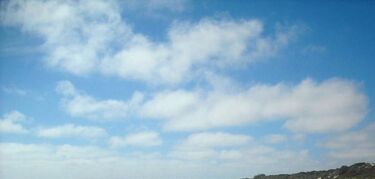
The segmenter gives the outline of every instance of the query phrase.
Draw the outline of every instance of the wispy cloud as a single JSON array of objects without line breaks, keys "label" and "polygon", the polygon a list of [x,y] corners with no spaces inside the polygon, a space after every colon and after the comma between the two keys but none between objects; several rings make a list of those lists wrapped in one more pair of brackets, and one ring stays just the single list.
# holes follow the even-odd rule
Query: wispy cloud
[{"label": "wispy cloud", "polygon": [[241,153],[237,150],[233,149],[248,144],[253,139],[249,136],[238,134],[234,134],[219,132],[214,133],[206,132],[202,133],[194,133],[189,136],[174,148],[170,155],[175,158],[193,160],[199,160],[213,158],[217,158],[226,159],[235,158],[237,159],[241,157]]},{"label": "wispy cloud", "polygon": [[[110,177],[115,179],[124,177],[131,178],[143,178],[145,175],[152,179],[165,177],[170,178],[212,178],[212,173],[219,174],[223,178],[230,178],[230,176],[246,176],[250,173],[265,172],[277,172],[269,168],[280,168],[276,171],[290,172],[291,171],[297,171],[302,168],[311,168],[316,167],[316,163],[310,159],[308,151],[278,151],[269,147],[259,146],[250,147],[245,150],[241,151],[241,158],[231,158],[232,162],[226,163],[209,162],[206,160],[194,160],[163,158],[156,157],[148,158],[135,158],[104,148],[94,146],[58,145],[36,144],[8,143],[0,143],[0,154],[2,157],[2,177],[10,177],[23,178],[26,172],[28,177],[37,178],[66,178],[73,175],[79,177],[83,176],[97,179],[105,177]],[[227,157],[235,155],[234,151],[222,151],[220,156]],[[45,177],[39,174],[47,171],[53,171]],[[22,168],[24,172],[14,172],[13,168]],[[279,165],[291,160],[295,161],[288,165]],[[71,168],[70,172],[66,172],[66,168]],[[170,168],[176,168],[173,170],[166,170]],[[153,155],[146,153],[142,155]],[[250,169],[249,166],[255,166]]]},{"label": "wispy cloud", "polygon": [[162,144],[162,140],[159,136],[159,133],[151,131],[142,131],[144,132],[139,132],[130,134],[124,137],[115,136],[111,137],[109,142],[111,146],[115,148],[132,146],[133,147],[149,147],[158,146]]},{"label": "wispy cloud", "polygon": [[41,137],[52,138],[81,138],[94,139],[104,137],[108,135],[106,131],[106,130],[103,129],[99,127],[91,126],[80,126],[72,124],[66,124],[64,125],[47,128],[41,128],[37,130],[36,134]]},{"label": "wispy cloud", "polygon": [[327,50],[327,48],[323,46],[317,45],[310,45],[306,46],[306,47],[302,49],[302,53],[307,54],[321,54],[326,52]]},{"label": "wispy cloud", "polygon": [[266,135],[264,138],[264,139],[266,143],[275,144],[282,143],[286,141],[287,139],[288,138],[284,135],[280,134],[268,134],[270,135]]},{"label": "wispy cloud", "polygon": [[2,91],[9,94],[14,94],[18,95],[23,96],[27,95],[29,93],[25,90],[20,88],[14,87],[13,86],[11,87],[5,86],[7,87],[2,87]]},{"label": "wispy cloud", "polygon": [[320,144],[332,151],[327,155],[337,160],[353,162],[361,160],[366,161],[371,161],[375,160],[375,140],[373,136],[375,132],[375,123],[373,123],[368,126],[362,129],[354,131],[346,132],[333,136],[330,139],[323,143]]},{"label": "wispy cloud", "polygon": [[4,114],[0,120],[0,133],[8,133],[23,134],[28,132],[28,131],[21,123],[25,121],[27,118],[25,115],[17,111],[11,111],[11,112]]},{"label": "wispy cloud", "polygon": [[57,83],[56,91],[64,96],[61,102],[61,106],[65,112],[74,117],[79,117],[89,119],[99,120],[103,120],[124,119],[134,112],[139,104],[143,100],[143,96],[140,92],[135,92],[129,101],[125,101],[112,99],[102,100],[95,99],[94,97],[90,96],[78,91],[73,84],[69,81],[61,81]]}]

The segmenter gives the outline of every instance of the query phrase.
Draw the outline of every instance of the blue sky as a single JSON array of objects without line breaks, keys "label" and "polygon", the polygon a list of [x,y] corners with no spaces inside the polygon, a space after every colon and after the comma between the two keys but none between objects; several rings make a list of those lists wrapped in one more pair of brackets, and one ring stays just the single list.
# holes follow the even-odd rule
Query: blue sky
[{"label": "blue sky", "polygon": [[374,74],[372,70],[375,42],[375,3],[370,1],[330,1],[187,1],[152,0],[132,1],[29,1],[16,0],[1,2],[0,53],[0,177],[8,178],[44,178],[239,178],[262,173],[283,173],[330,168],[361,161],[375,162],[375,142],[373,136],[375,129],[373,105],[375,87]]}]

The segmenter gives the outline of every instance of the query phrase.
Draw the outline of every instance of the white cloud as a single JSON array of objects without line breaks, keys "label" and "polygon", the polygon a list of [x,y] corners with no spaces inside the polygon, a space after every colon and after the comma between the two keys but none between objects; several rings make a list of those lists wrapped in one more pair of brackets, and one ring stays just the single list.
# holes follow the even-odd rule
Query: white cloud
[{"label": "white cloud", "polygon": [[197,75],[201,69],[211,68],[211,69],[243,66],[272,56],[278,52],[280,48],[284,47],[295,34],[297,27],[292,27],[285,32],[277,32],[274,38],[262,36],[263,26],[259,20],[241,20],[243,21],[203,19],[196,23],[184,23],[182,22],[173,24],[168,32],[168,41],[164,43],[155,43],[142,36],[137,36],[129,47],[118,52],[111,58],[104,59],[101,67],[103,73],[117,75],[126,78],[140,80],[144,80],[155,83],[178,83],[182,81],[191,80],[186,77],[193,77]]},{"label": "white cloud", "polygon": [[374,137],[375,129],[375,123],[373,123],[363,129],[356,131],[348,132],[344,133],[334,136],[323,144],[323,146],[331,150],[328,155],[336,160],[340,160],[340,161],[344,160],[352,162],[360,161],[367,161],[371,162],[371,161],[375,160],[375,141]]},{"label": "white cloud", "polygon": [[[297,151],[281,149],[277,149],[265,146],[259,145],[254,145],[256,146],[251,146],[240,151],[242,154],[240,159],[238,160],[245,161],[241,164],[248,166],[258,166],[260,171],[259,173],[275,174],[286,173],[293,173],[303,171],[315,170],[324,168],[326,165],[317,161],[312,159],[310,155],[308,150],[297,150]],[[289,165],[282,165],[287,164]]]},{"label": "white cloud", "polygon": [[130,134],[124,137],[121,137],[117,136],[111,137],[109,142],[112,147],[125,147],[129,146],[140,147],[149,147],[158,146],[162,144],[162,140],[157,132],[149,131],[145,132],[141,132]]},{"label": "white cloud", "polygon": [[29,160],[34,161],[41,161],[48,162],[68,160],[80,162],[80,161],[85,160],[89,162],[95,162],[95,160],[99,160],[106,157],[115,156],[113,152],[93,146],[74,146],[66,144],[62,145],[37,144],[32,144],[10,143],[0,143],[0,154],[3,160],[12,161],[23,161],[27,162]]},{"label": "white cloud", "polygon": [[[188,77],[197,76],[200,70],[208,68],[242,67],[254,62],[274,56],[281,48],[285,47],[298,31],[298,27],[294,26],[283,29],[278,29],[273,34],[266,36],[263,32],[263,23],[257,19],[239,20],[224,19],[218,20],[206,18],[194,23],[184,22],[176,22],[168,28],[166,40],[162,42],[154,42],[144,35],[134,32],[130,26],[124,22],[121,16],[121,10],[115,1],[28,1],[19,0],[4,3],[4,10],[1,14],[3,24],[20,27],[25,31],[37,34],[44,40],[44,46],[46,54],[46,64],[57,69],[78,75],[86,75],[92,73],[120,76],[126,79],[140,80],[152,83],[173,84],[189,81]],[[153,7],[172,7],[176,8],[175,3],[179,4],[183,3],[173,1],[155,0],[148,4]]]},{"label": "white cloud", "polygon": [[56,87],[56,91],[59,93],[60,93],[65,96],[74,96],[79,95],[79,93],[76,89],[74,85],[69,81],[59,81]]},{"label": "white cloud", "polygon": [[101,100],[95,99],[95,98],[78,91],[71,82],[67,81],[60,81],[56,87],[56,91],[64,96],[64,97],[61,101],[62,108],[70,115],[74,117],[78,117],[90,119],[101,120],[122,119],[127,117],[136,109],[139,104],[143,99],[143,95],[139,92],[135,92],[129,101],[114,100],[114,99]]},{"label": "white cloud", "polygon": [[242,155],[236,150],[233,149],[248,144],[253,139],[249,136],[238,134],[234,134],[219,132],[204,132],[202,133],[194,133],[189,136],[181,143],[174,147],[174,149],[170,155],[175,158],[184,159],[188,159],[199,160],[212,158],[225,159],[231,159],[235,158],[238,159]]},{"label": "white cloud", "polygon": [[[291,172],[313,167],[316,169],[318,163],[310,158],[308,150],[295,151],[291,150],[277,149],[262,145],[259,144],[249,136],[238,134],[234,134],[219,132],[209,133],[205,132],[203,133],[198,133],[192,134],[171,150],[169,156],[186,162],[192,161],[205,163],[207,165],[214,163],[227,167],[227,171],[232,167],[237,168],[237,172],[242,173],[240,170],[247,170],[250,165],[252,169],[264,173]],[[286,166],[280,165],[280,163],[287,163],[291,161],[294,163]],[[247,175],[242,175],[241,177],[245,177]]]},{"label": "white cloud", "polygon": [[12,121],[6,120],[1,120],[0,123],[0,132],[3,133],[25,133],[28,131],[20,124],[16,123]]},{"label": "white cloud", "polygon": [[68,159],[83,159],[88,160],[92,162],[99,159],[100,160],[101,158],[114,157],[116,153],[111,152],[111,151],[94,146],[76,146],[65,144],[63,145],[57,146],[55,151],[57,155]]},{"label": "white cloud", "polygon": [[[122,12],[115,1],[74,1],[14,0],[2,3],[1,20],[3,24],[20,27],[23,31],[37,34],[43,41],[42,47],[46,54],[44,62],[50,67],[77,75],[88,75],[92,73],[117,76],[126,79],[139,80],[151,83],[176,84],[199,78],[204,72],[213,89],[209,91],[197,88],[191,91],[183,89],[159,91],[148,101],[144,102],[142,93],[135,92],[129,100],[99,99],[79,90],[69,81],[60,81],[55,89],[62,95],[61,108],[71,116],[99,120],[122,119],[134,114],[147,118],[159,118],[163,120],[165,130],[190,131],[244,125],[262,121],[285,120],[284,127],[296,133],[296,139],[302,139],[306,133],[341,132],[350,128],[361,120],[367,112],[367,98],[356,83],[343,79],[332,79],[320,82],[307,79],[298,84],[293,85],[282,83],[273,85],[265,84],[256,84],[248,88],[234,87],[232,82],[217,74],[223,69],[246,67],[250,64],[270,58],[278,54],[280,50],[288,45],[299,29],[295,26],[288,27],[284,30],[265,32],[263,22],[257,19],[202,19],[195,22],[181,22],[177,21],[168,28],[165,39],[161,41],[154,41],[142,34],[136,33],[121,17]],[[165,157],[158,152],[146,153],[119,154],[117,150],[88,146],[0,143],[1,169],[0,178],[182,178],[226,178],[251,176],[257,172],[287,172],[304,170],[313,166],[321,166],[311,159],[307,150],[295,151],[273,148],[255,143],[250,136],[220,132],[201,132],[192,134],[172,148]],[[375,142],[372,137],[375,129],[373,125],[363,130],[341,134],[327,142],[324,146],[331,150],[330,157],[340,160],[374,159]],[[37,135],[48,138],[69,137],[95,138],[107,136],[107,131],[98,127],[67,124],[60,126],[38,129]],[[160,146],[163,142],[159,133],[150,131],[128,134],[127,136],[111,136],[109,143],[111,147],[147,147]],[[23,114],[14,111],[3,116],[0,120],[0,133],[24,133],[29,132],[21,124],[26,118]],[[146,6],[150,9],[180,11],[184,10],[183,4],[188,1],[150,0]],[[279,143],[286,140],[285,136],[279,134],[266,136],[266,142]],[[23,95],[27,93],[19,89],[3,89],[3,91]],[[314,47],[305,49],[310,52],[321,52],[326,50]]]},{"label": "white cloud", "polygon": [[9,94],[15,94],[17,95],[24,96],[28,93],[27,92],[26,90],[15,87],[4,87],[3,86],[2,91]]},{"label": "white cloud", "polygon": [[40,129],[37,131],[37,135],[41,137],[52,138],[70,137],[79,138],[85,138],[92,139],[107,136],[107,132],[103,129],[98,127],[90,126],[80,126],[72,124],[65,124],[65,125],[54,127],[48,128],[44,128]]},{"label": "white cloud", "polygon": [[294,132],[305,133],[336,132],[348,129],[361,120],[365,115],[367,111],[367,97],[362,93],[357,84],[351,81],[342,79],[330,79],[319,83],[308,78],[297,85],[289,85],[282,83],[271,85],[257,84],[247,89],[243,89],[232,91],[215,90],[209,91],[198,90],[190,91],[184,90],[166,91],[155,94],[151,100],[145,102],[140,113],[146,117],[157,118],[165,120],[164,130],[200,130],[221,127],[235,126],[252,123],[264,120],[286,119],[284,127]]},{"label": "white cloud", "polygon": [[287,139],[288,138],[284,135],[280,134],[270,134],[264,137],[266,143],[275,144],[281,143],[286,141]]},{"label": "white cloud", "polygon": [[179,148],[209,148],[224,147],[228,147],[239,146],[247,144],[252,140],[252,138],[248,136],[239,134],[234,134],[219,132],[204,132],[200,133],[193,133],[192,135],[188,136],[188,138],[179,145]]},{"label": "white cloud", "polygon": [[[227,162],[221,163],[197,160],[174,160],[176,159],[154,157],[148,158],[129,156],[120,154],[114,151],[103,148],[91,146],[58,145],[36,144],[6,143],[0,143],[0,156],[2,156],[2,162],[0,162],[1,174],[1,178],[11,178],[15,179],[28,178],[36,178],[45,179],[52,178],[56,179],[71,178],[94,178],[92,179],[107,178],[117,179],[124,178],[133,178],[137,179],[144,178],[191,178],[202,179],[213,178],[217,179],[232,178],[239,178],[254,175],[261,172],[273,173],[278,172],[292,172],[309,169],[318,165],[310,160],[307,151],[282,151],[276,150],[266,147],[255,147],[247,149],[243,154],[241,158]],[[222,155],[234,156],[237,154],[229,151]],[[289,161],[290,165],[279,165]],[[175,168],[172,170],[167,170],[171,168]]]},{"label": "white cloud", "polygon": [[11,111],[11,112],[4,114],[0,120],[0,133],[15,133],[19,134],[26,133],[29,131],[23,127],[24,126],[19,123],[24,121],[28,118],[25,115],[17,111]]},{"label": "white cloud", "polygon": [[125,40],[127,35],[131,32],[126,25],[122,23],[121,18],[120,10],[113,1],[45,1],[39,0],[35,1],[17,0],[8,2],[3,4],[5,7],[1,14],[4,24],[21,26],[22,30],[34,33],[45,40],[43,46],[47,54],[46,61],[49,66],[76,74],[86,74],[92,72],[100,59],[108,53],[110,47],[115,47],[117,43]]},{"label": "white cloud", "polygon": [[17,122],[25,121],[28,118],[25,115],[15,110],[16,111],[12,111],[3,115],[2,120],[5,120]]}]

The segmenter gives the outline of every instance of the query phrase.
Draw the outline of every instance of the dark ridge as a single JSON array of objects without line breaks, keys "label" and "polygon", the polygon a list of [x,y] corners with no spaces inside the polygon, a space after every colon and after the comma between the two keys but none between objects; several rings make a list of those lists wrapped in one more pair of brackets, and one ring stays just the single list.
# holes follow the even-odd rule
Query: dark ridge
[{"label": "dark ridge", "polygon": [[[253,179],[375,179],[375,164],[373,163],[367,163],[361,162],[363,163],[357,163],[350,166],[343,166],[339,168],[327,170],[319,171],[301,172],[293,174],[288,174],[270,175],[260,174],[253,177]],[[243,178],[246,179],[251,179],[249,178]]]}]

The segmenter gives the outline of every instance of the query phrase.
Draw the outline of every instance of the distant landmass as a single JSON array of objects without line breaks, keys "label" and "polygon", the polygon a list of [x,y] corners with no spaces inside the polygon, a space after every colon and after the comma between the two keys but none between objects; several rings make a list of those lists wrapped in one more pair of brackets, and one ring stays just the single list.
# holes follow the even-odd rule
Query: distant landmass
[{"label": "distant landmass", "polygon": [[[325,170],[319,171],[301,172],[293,174],[288,174],[270,175],[260,174],[253,177],[253,179],[375,179],[375,164],[373,163],[366,163],[362,162],[364,163],[357,163],[350,166],[343,166],[339,168],[335,169]],[[250,178],[242,178],[245,179],[252,179]]]}]

